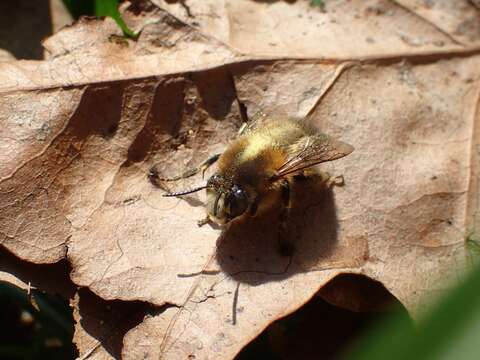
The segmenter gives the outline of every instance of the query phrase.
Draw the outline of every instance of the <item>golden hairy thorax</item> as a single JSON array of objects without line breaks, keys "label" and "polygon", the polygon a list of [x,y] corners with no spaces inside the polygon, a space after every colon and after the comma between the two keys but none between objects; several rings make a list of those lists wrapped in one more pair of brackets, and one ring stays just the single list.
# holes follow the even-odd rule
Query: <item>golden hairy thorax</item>
[{"label": "golden hairy thorax", "polygon": [[253,186],[257,186],[262,182],[271,177],[280,166],[285,163],[288,157],[288,148],[304,137],[314,134],[315,130],[303,122],[292,119],[284,119],[282,120],[265,120],[261,127],[248,131],[243,135],[236,139],[225,151],[218,160],[218,167],[219,173],[233,180],[240,180]]}]

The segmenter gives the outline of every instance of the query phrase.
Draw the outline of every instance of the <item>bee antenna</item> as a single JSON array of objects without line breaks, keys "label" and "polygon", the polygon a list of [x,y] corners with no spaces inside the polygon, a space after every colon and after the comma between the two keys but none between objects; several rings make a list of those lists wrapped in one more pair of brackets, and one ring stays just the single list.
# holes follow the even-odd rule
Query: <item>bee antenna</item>
[{"label": "bee antenna", "polygon": [[175,197],[190,194],[204,189],[207,188],[207,185],[203,185],[205,186],[202,186],[187,190],[183,191],[169,193],[163,194],[163,197]]}]

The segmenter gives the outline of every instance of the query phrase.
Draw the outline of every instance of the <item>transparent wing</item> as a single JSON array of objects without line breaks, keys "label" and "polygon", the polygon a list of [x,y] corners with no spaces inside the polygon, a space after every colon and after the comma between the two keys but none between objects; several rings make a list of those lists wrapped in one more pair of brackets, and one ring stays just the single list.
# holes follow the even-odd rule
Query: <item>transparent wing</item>
[{"label": "transparent wing", "polygon": [[263,111],[257,111],[248,121],[248,122],[243,123],[243,124],[238,133],[239,136],[245,134],[247,134],[258,128],[263,126],[266,122],[271,121],[271,119],[267,114],[262,112]]},{"label": "transparent wing", "polygon": [[277,170],[274,178],[278,179],[288,175],[297,174],[301,173],[302,170],[324,162],[335,160],[343,157],[349,154],[354,150],[353,146],[322,133],[316,135],[303,137],[297,142],[289,147],[287,151],[289,155],[288,160],[280,167]]}]

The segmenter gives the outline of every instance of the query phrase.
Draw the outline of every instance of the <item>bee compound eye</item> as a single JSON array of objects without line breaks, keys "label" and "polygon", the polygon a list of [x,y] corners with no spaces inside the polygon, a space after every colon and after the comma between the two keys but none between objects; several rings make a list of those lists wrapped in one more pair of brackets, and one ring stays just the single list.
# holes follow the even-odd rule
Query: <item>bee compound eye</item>
[{"label": "bee compound eye", "polygon": [[240,189],[236,189],[234,192],[235,196],[238,197],[243,197],[244,195],[244,191]]},{"label": "bee compound eye", "polygon": [[231,189],[232,195],[238,198],[239,197],[243,197],[245,196],[245,192],[237,185],[233,185]]},{"label": "bee compound eye", "polygon": [[229,196],[227,208],[229,214],[232,218],[240,215],[244,213],[248,206],[248,202],[247,197],[245,191],[238,186],[234,184],[231,189],[231,195]]}]

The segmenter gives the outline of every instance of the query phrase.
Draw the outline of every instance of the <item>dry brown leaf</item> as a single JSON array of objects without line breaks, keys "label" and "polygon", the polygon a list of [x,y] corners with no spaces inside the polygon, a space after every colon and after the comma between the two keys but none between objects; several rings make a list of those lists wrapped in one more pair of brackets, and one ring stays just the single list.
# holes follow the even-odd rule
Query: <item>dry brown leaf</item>
[{"label": "dry brown leaf", "polygon": [[71,304],[74,310],[73,315],[75,322],[75,330],[73,341],[77,348],[79,355],[79,359],[119,359],[125,332],[142,321],[145,314],[155,310],[148,304],[137,302],[106,301],[98,297],[86,289],[80,289],[72,299]]},{"label": "dry brown leaf", "polygon": [[325,1],[325,12],[318,7],[312,7],[307,0],[292,1],[214,0],[188,0],[190,1],[153,0],[154,3],[169,11],[183,21],[198,27],[203,32],[215,38],[242,53],[257,56],[327,59],[355,59],[387,57],[434,53],[447,53],[480,44],[480,24],[478,10],[469,0],[427,2],[419,0],[354,0]]},{"label": "dry brown leaf", "polygon": [[[477,27],[465,25],[464,19],[479,15],[471,5],[459,2],[445,24],[437,22],[445,6],[427,10],[412,1],[331,1],[323,13],[301,1],[293,3],[238,0],[221,2],[189,1],[190,19],[181,5],[155,2],[176,14],[176,19],[161,9],[143,4],[126,10],[126,19],[131,28],[143,30],[138,42],[120,42],[110,35],[120,33],[112,21],[83,20],[44,42],[52,57],[47,61],[0,64],[0,113],[5,125],[1,131],[0,197],[3,208],[0,218],[0,243],[23,259],[39,263],[55,262],[67,256],[72,265],[72,280],[108,300],[139,300],[168,307],[163,312],[148,317],[124,337],[124,358],[158,358],[162,349],[164,358],[230,358],[274,320],[299,308],[333,277],[342,273],[360,273],[379,281],[413,313],[420,309],[424,296],[443,291],[448,284],[437,279],[455,279],[464,266],[464,239],[476,211],[477,186],[472,161],[478,139],[475,125],[478,119],[480,47]],[[335,175],[344,174],[347,186],[328,191],[310,183],[300,190],[292,228],[296,251],[291,262],[277,252],[275,230],[269,217],[235,222],[224,231],[206,226],[198,229],[195,222],[204,216],[203,194],[187,197],[187,201],[162,197],[162,191],[153,187],[146,176],[150,167],[157,162],[164,176],[178,173],[203,161],[209,155],[223,149],[241,124],[236,97],[246,104],[250,115],[261,109],[267,113],[309,117],[323,131],[355,145],[356,152],[323,168]],[[173,185],[178,189],[201,183],[201,176]],[[192,275],[202,270],[216,249],[217,255],[208,267],[212,274]]]}]

